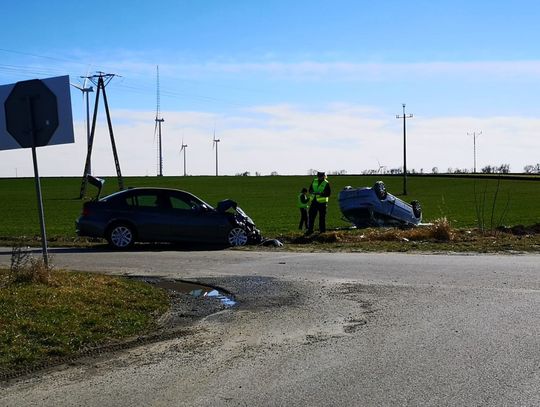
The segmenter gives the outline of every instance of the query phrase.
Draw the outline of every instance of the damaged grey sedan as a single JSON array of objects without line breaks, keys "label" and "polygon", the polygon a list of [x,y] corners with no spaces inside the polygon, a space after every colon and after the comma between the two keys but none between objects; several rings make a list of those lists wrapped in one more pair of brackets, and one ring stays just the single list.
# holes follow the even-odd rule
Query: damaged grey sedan
[{"label": "damaged grey sedan", "polygon": [[130,188],[105,197],[84,203],[81,216],[76,220],[76,231],[79,236],[103,238],[107,240],[110,246],[116,249],[125,249],[130,247],[136,242],[180,242],[221,244],[231,246],[240,246],[260,243],[261,235],[251,218],[232,200],[225,200],[218,203],[216,209],[189,192],[165,188]]}]

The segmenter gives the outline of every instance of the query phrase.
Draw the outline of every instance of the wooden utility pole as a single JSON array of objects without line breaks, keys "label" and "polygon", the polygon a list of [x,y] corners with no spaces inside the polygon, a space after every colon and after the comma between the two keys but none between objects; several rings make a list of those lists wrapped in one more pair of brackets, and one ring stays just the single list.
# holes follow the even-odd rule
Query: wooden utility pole
[{"label": "wooden utility pole", "polygon": [[403,103],[402,105],[403,109],[403,115],[396,115],[396,118],[401,119],[402,117],[403,121],[403,195],[407,195],[407,171],[406,150],[406,119],[411,118],[414,116],[411,114],[406,114],[405,111],[405,106],[407,106]]}]

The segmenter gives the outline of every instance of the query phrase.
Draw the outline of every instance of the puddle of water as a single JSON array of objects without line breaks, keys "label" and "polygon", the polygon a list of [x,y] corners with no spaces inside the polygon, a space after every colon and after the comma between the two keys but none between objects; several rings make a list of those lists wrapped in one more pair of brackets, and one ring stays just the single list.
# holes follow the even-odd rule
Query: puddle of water
[{"label": "puddle of water", "polygon": [[212,287],[199,284],[179,281],[158,281],[154,284],[161,288],[173,290],[191,295],[195,298],[201,298],[208,297],[218,299],[224,306],[229,307],[236,305],[236,301]]}]

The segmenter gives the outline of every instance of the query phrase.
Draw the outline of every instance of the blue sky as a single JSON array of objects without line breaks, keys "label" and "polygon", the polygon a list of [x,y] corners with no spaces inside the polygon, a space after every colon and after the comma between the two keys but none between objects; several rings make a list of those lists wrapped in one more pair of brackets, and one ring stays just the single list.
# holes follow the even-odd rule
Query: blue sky
[{"label": "blue sky", "polygon": [[[80,75],[102,71],[118,74],[107,88],[122,170],[125,175],[156,175],[157,167],[154,121],[156,113],[156,68],[159,64],[165,175],[181,175],[183,165],[179,151],[182,140],[188,145],[187,166],[189,175],[213,174],[215,166],[212,139],[214,128],[220,140],[220,173],[306,174],[309,169],[355,173],[380,167],[399,168],[402,164],[402,121],[395,118],[405,104],[414,117],[408,123],[408,168],[430,172],[434,166],[441,170],[473,167],[473,138],[466,133],[483,132],[477,139],[477,167],[507,163],[517,172],[540,161],[540,124],[537,96],[540,92],[540,62],[539,37],[540,3],[533,1],[337,1],[145,1],[43,2],[39,1],[13,2],[3,5],[3,23],[0,29],[0,84],[68,74],[73,83],[81,83]],[[71,89],[76,143],[38,149],[41,175],[82,175],[86,150],[85,143],[84,105],[79,90]],[[92,162],[95,175],[113,175],[114,166],[101,104]],[[0,177],[32,176],[31,154],[28,150],[0,151]]]}]

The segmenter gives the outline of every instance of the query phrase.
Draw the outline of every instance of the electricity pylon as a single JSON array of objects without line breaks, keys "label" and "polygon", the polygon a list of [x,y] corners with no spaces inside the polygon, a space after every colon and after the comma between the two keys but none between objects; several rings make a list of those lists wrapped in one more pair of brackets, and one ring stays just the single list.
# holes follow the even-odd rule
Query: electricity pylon
[{"label": "electricity pylon", "polygon": [[87,155],[80,192],[80,199],[84,198],[86,192],[87,180],[87,176],[89,174],[93,143],[97,118],[100,94],[103,93],[103,97],[109,132],[118,181],[119,190],[124,190],[124,185],[119,162],[114,136],[109,108],[105,88],[115,75],[116,74],[106,74],[103,72],[97,72],[96,75],[89,76],[88,78],[97,88],[93,116],[92,124],[88,146]]}]

